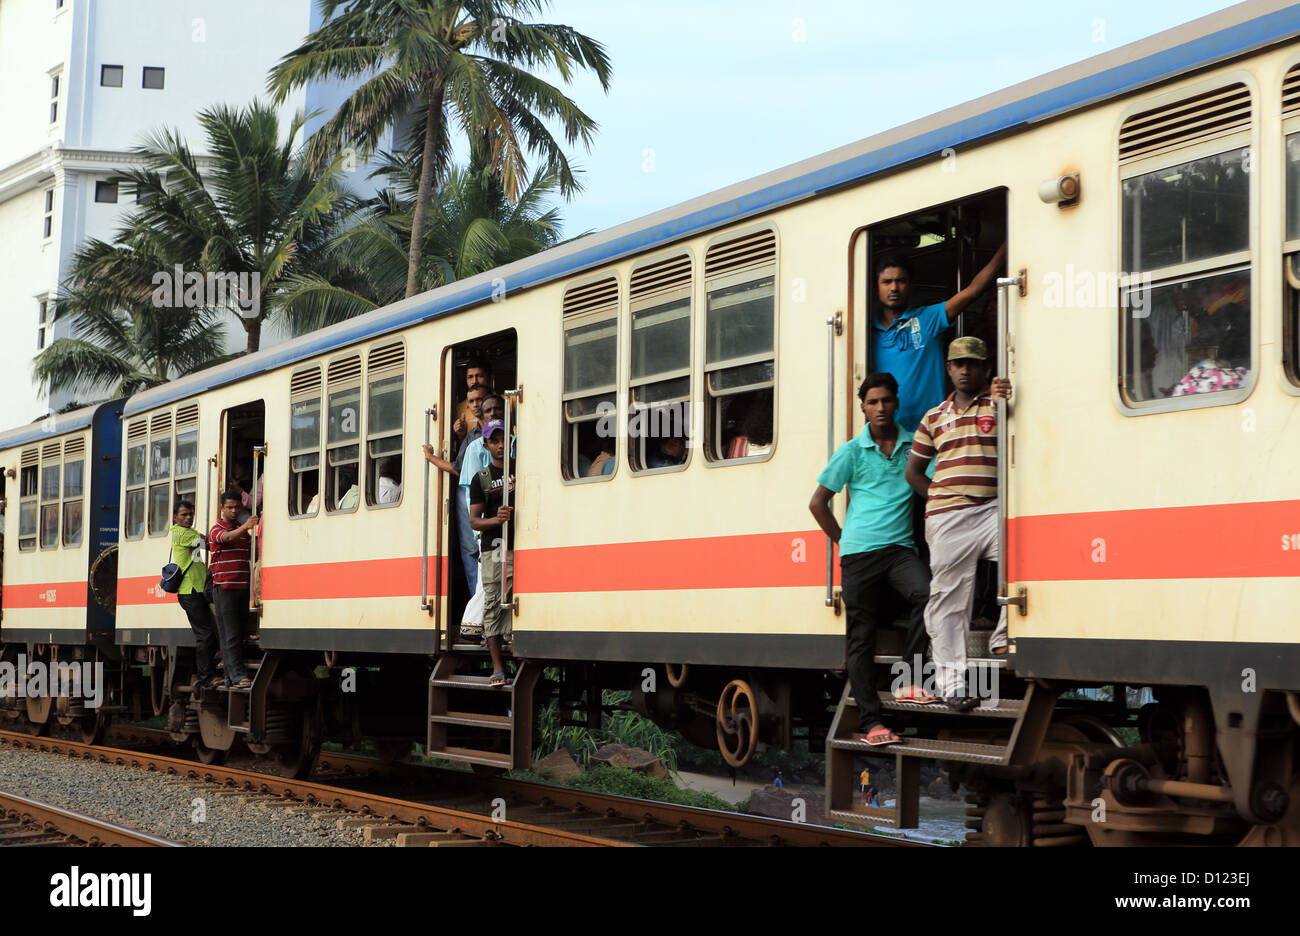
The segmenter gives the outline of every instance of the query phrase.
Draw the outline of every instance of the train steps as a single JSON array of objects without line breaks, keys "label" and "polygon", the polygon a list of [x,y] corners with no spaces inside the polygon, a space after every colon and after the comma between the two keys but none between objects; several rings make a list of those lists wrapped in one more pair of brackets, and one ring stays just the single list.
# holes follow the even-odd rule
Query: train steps
[{"label": "train steps", "polygon": [[533,708],[533,691],[542,671],[539,665],[529,661],[520,661],[512,678],[503,688],[490,686],[489,662],[485,653],[462,650],[440,654],[429,680],[427,750],[429,756],[455,762],[505,770],[531,767]]},{"label": "train steps", "polygon": [[[1057,693],[1025,683],[1023,698],[986,698],[977,709],[958,713],[939,703],[924,704],[896,701],[888,690],[878,692],[882,709],[889,714],[888,723],[901,742],[877,748],[852,739],[858,725],[857,703],[846,683],[827,738],[826,804],[830,821],[893,829],[917,828],[919,821],[920,769],[924,760],[998,766],[1031,762],[1048,729]],[[858,756],[895,758],[895,805],[891,808],[863,806],[859,800]],[[973,665],[1000,669],[1006,667],[1002,659],[970,660]],[[889,663],[898,659],[878,655],[877,663]]]}]

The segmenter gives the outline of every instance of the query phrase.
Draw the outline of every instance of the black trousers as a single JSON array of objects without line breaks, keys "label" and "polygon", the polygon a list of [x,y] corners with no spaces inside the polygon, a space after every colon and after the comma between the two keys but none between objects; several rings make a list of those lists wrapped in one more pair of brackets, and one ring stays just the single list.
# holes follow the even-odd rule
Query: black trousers
[{"label": "black trousers", "polygon": [[236,683],[246,677],[243,655],[243,643],[249,608],[249,589],[231,589],[214,586],[213,593],[218,628],[220,635],[225,677],[228,684]]},{"label": "black trousers", "polygon": [[178,602],[186,614],[195,639],[195,654],[197,674],[200,685],[204,685],[215,676],[214,658],[217,647],[217,640],[215,626],[207,600],[202,592],[187,594],[178,594]]},{"label": "black trousers", "polygon": [[[851,688],[858,705],[860,730],[866,731],[880,721],[881,706],[877,695],[875,655],[876,632],[881,623],[886,599],[885,589],[890,586],[904,598],[908,606],[906,635],[902,656],[910,667],[916,655],[925,653],[928,642],[924,614],[930,591],[930,571],[914,550],[901,546],[891,546],[875,551],[851,554],[841,558],[842,592],[846,613],[847,667]],[[912,683],[920,685],[921,673],[915,673]]]}]

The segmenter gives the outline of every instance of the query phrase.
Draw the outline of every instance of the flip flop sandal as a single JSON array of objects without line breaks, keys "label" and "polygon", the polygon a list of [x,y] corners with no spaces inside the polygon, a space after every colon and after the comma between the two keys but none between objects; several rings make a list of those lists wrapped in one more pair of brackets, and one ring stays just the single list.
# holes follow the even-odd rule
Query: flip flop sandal
[{"label": "flip flop sandal", "polygon": [[489,681],[489,686],[494,687],[501,687],[507,685],[507,676],[503,673],[493,673]]},{"label": "flip flop sandal", "polygon": [[912,686],[898,690],[894,694],[895,701],[921,705],[925,705],[934,703],[938,701],[935,697],[919,687]]},{"label": "flip flop sandal", "polygon": [[953,711],[962,712],[966,712],[976,708],[980,704],[980,700],[975,697],[949,697],[944,700],[947,707]]},{"label": "flip flop sandal", "polygon": [[902,740],[882,725],[877,725],[868,732],[855,734],[852,740],[863,742],[871,746],[883,746],[898,743]]}]

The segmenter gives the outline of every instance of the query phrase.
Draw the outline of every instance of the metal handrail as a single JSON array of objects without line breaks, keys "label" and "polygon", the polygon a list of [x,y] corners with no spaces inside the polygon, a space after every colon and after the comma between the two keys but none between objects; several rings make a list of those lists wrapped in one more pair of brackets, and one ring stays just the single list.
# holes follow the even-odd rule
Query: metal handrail
[{"label": "metal handrail", "polygon": [[[426,457],[424,464],[422,543],[421,570],[421,599],[420,610],[428,612],[430,606],[428,598],[428,543],[429,539],[428,530],[429,526],[430,486],[431,465]],[[430,407],[424,411],[424,445],[431,445],[431,418],[433,411]]]},{"label": "metal handrail", "polygon": [[[833,315],[827,318],[826,323],[828,327],[827,388],[827,462],[834,454],[835,447],[834,418],[834,358],[837,316]],[[825,607],[834,607],[833,580],[833,564],[834,542],[828,534],[826,546],[826,588]]]},{"label": "metal handrail", "polygon": [[[1007,458],[1007,417],[1010,403],[1000,394],[997,404],[997,494],[999,509],[999,534],[997,568],[998,572],[998,606],[1019,603],[1019,599],[1011,599],[1008,595],[1006,567],[1007,520],[1008,509],[1007,500],[1008,467]],[[996,282],[997,293],[998,339],[998,377],[1008,377],[1010,348],[1008,289],[1021,286],[1024,274],[1012,277],[999,277]]]},{"label": "metal handrail", "polygon": [[[258,590],[255,585],[254,579],[258,558],[258,529],[261,524],[255,523],[253,531],[250,531],[250,575],[249,606],[250,610],[257,610],[257,596]],[[253,461],[251,502],[252,506],[251,513],[255,519],[258,514],[259,502],[258,493],[261,462],[266,452],[266,445],[253,447]]]},{"label": "metal handrail", "polygon": [[[510,483],[512,463],[512,404],[520,395],[520,389],[502,391],[504,402],[504,442],[502,504],[505,508],[511,506],[511,487]],[[500,544],[502,551],[501,598],[500,607],[505,610],[510,610],[514,607],[509,595],[511,552],[508,547],[508,530],[510,521],[506,521],[501,527]]]},{"label": "metal handrail", "polygon": [[216,462],[216,456],[211,456],[206,460],[207,464],[205,488],[203,532],[209,566],[211,562],[211,543],[206,539],[211,531],[210,511],[211,505],[211,485],[213,468]]}]

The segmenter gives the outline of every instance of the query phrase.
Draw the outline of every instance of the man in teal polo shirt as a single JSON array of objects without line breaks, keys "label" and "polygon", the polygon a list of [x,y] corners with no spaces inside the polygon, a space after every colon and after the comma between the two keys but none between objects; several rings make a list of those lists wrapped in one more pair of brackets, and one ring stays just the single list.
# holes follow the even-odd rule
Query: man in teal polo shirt
[{"label": "man in teal polo shirt", "polygon": [[871,365],[875,371],[892,374],[901,388],[901,400],[897,416],[897,423],[909,432],[914,431],[927,411],[946,398],[943,333],[978,296],[991,286],[1006,257],[1005,242],[993,257],[968,285],[945,302],[919,307],[909,305],[913,277],[911,266],[905,258],[887,256],[875,264],[875,272],[880,310],[871,330]]},{"label": "man in teal polo shirt", "polygon": [[[822,530],[839,545],[843,597],[846,614],[848,676],[859,713],[859,734],[854,738],[874,746],[894,743],[899,740],[880,720],[881,708],[876,689],[875,642],[886,584],[901,594],[909,606],[903,659],[910,667],[925,651],[927,639],[924,616],[930,590],[930,571],[915,550],[913,535],[913,493],[904,476],[913,434],[896,423],[899,402],[897,381],[888,373],[871,373],[857,391],[867,423],[863,433],[839,447],[819,477],[809,508]],[[844,529],[840,528],[830,508],[832,497],[847,485],[850,498]],[[913,672],[910,685],[897,697],[923,705],[935,700],[919,687],[921,674]]]}]

